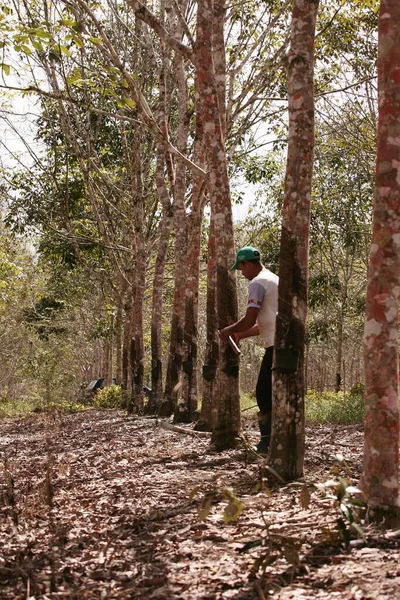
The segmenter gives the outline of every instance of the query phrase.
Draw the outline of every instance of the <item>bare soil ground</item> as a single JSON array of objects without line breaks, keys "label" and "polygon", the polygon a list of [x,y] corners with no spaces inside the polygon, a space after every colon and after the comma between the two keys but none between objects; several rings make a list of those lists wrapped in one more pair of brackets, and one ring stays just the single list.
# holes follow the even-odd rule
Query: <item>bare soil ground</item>
[{"label": "bare soil ground", "polygon": [[[353,536],[347,551],[337,528],[338,507],[313,485],[341,474],[356,486],[360,473],[363,431],[358,427],[308,427],[305,480],[282,486],[274,484],[267,489],[263,461],[242,448],[217,454],[211,451],[206,437],[175,432],[161,427],[161,422],[150,418],[125,418],[121,411],[93,411],[72,415],[37,415],[18,421],[0,422],[0,599],[28,598],[198,600],[332,599],[361,600],[366,599],[391,600],[400,597],[400,531],[363,527],[365,539]],[[224,521],[224,510],[233,515],[241,502],[244,510],[235,521]],[[210,504],[210,513],[203,523],[197,515]],[[256,442],[256,431],[247,423],[249,439]],[[337,454],[342,454],[344,459],[338,467]]]}]

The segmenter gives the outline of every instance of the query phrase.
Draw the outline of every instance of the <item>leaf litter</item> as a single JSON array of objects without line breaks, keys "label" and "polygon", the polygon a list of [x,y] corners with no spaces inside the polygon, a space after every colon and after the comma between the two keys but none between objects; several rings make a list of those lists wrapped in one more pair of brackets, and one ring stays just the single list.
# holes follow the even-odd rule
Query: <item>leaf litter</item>
[{"label": "leaf litter", "polygon": [[[360,476],[362,445],[362,427],[308,426],[305,477],[284,486],[272,478],[263,461],[246,447],[214,454],[205,438],[164,427],[158,419],[127,417],[120,411],[90,411],[73,415],[35,415],[25,419],[0,422],[0,599],[67,599],[246,600],[281,599],[285,600],[330,599],[361,600],[366,599],[391,600],[400,594],[400,532],[380,530],[358,523],[362,536],[350,527],[353,505],[343,503],[356,487]],[[246,422],[247,438],[256,440],[256,432],[251,422]],[[316,484],[327,483],[328,494],[323,494]]]}]

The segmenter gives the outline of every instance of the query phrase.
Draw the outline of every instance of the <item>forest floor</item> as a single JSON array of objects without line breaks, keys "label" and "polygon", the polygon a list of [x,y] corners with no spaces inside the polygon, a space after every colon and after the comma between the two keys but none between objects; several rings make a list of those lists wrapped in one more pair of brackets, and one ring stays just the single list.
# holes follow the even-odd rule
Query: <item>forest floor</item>
[{"label": "forest floor", "polygon": [[[390,600],[400,597],[400,526],[385,530],[362,524],[364,538],[352,535],[346,548],[336,522],[340,516],[337,502],[324,495],[315,485],[334,478],[340,488],[340,475],[356,486],[361,472],[362,427],[307,426],[305,478],[290,484],[267,483],[264,461],[242,447],[217,454],[210,449],[208,438],[165,429],[162,421],[143,417],[127,418],[119,411],[91,411],[70,415],[34,415],[24,419],[0,421],[0,599],[51,598],[84,599],[227,600],[303,599]],[[255,424],[249,420],[244,424],[249,440],[256,442]],[[233,517],[242,503],[243,509],[237,520],[224,521],[224,513]]]}]

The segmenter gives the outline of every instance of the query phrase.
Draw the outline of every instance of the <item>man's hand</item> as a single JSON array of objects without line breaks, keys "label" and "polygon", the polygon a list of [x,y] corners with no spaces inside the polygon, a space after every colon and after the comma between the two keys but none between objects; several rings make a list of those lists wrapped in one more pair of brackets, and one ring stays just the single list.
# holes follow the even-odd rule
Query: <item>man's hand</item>
[{"label": "man's hand", "polygon": [[229,331],[229,327],[227,327],[219,331],[219,335],[220,339],[226,341],[230,335],[234,336],[236,334],[230,334]]},{"label": "man's hand", "polygon": [[243,340],[243,334],[238,332],[234,333],[232,333],[231,336],[237,345],[239,343],[242,338]]},{"label": "man's hand", "polygon": [[227,341],[228,337],[232,336],[236,343],[242,339],[254,335],[258,335],[259,332],[256,320],[260,309],[253,307],[248,307],[245,316],[238,321],[224,328],[219,331],[219,336],[221,340]]}]

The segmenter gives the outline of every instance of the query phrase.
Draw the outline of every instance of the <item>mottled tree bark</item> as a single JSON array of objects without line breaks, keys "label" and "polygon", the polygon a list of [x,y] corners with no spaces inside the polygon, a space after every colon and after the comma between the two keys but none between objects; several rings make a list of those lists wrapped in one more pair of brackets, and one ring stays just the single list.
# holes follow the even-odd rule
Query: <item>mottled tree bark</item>
[{"label": "mottled tree bark", "polygon": [[[200,260],[201,238],[203,215],[206,198],[205,191],[206,187],[204,178],[194,175],[192,190],[191,212],[188,223],[188,257],[187,280],[185,300],[185,318],[184,339],[186,351],[186,359],[183,366],[183,377],[182,396],[185,421],[193,421],[197,415],[198,395],[198,303],[200,268]],[[196,110],[195,127],[195,137],[193,153],[194,162],[204,169],[205,163],[202,122],[198,110]]]},{"label": "mottled tree bark", "polygon": [[148,412],[155,413],[159,410],[163,398],[162,326],[163,304],[163,286],[167,254],[172,224],[172,208],[170,196],[165,180],[165,175],[164,171],[165,163],[165,157],[162,149],[158,149],[156,179],[158,196],[161,202],[162,208],[162,216],[160,226],[158,247],[154,270],[152,297],[151,332],[151,355],[152,359],[151,368],[151,397],[148,404]]},{"label": "mottled tree bark", "polygon": [[348,292],[349,284],[354,275],[353,265],[354,263],[354,256],[351,256],[351,250],[346,247],[345,252],[346,252],[344,268],[343,269],[343,283],[340,292],[340,307],[337,316],[337,344],[336,365],[335,392],[344,391],[343,382],[343,355],[344,333],[344,325],[348,302]]},{"label": "mottled tree bark", "polygon": [[[208,186],[215,230],[215,238],[217,242],[215,246],[217,288],[217,322],[214,329],[220,329],[237,320],[238,316],[237,308],[236,275],[230,268],[234,261],[234,237],[230,191],[227,162],[221,116],[218,102],[221,97],[217,95],[217,89],[213,55],[214,4],[212,0],[199,0],[197,14],[195,60],[198,87],[195,94],[201,114],[204,136],[204,142],[209,170]],[[230,447],[235,444],[240,428],[239,379],[239,359],[233,353],[227,343],[221,345],[219,356],[219,367],[215,391],[218,404],[217,424],[212,436],[212,441],[218,449]]]},{"label": "mottled tree bark", "polygon": [[291,30],[291,41],[288,62],[289,135],[280,251],[278,315],[275,342],[275,355],[280,349],[298,352],[298,370],[291,373],[275,370],[274,384],[273,427],[269,463],[287,480],[301,476],[303,472],[305,435],[304,410],[304,365],[305,327],[307,307],[308,263],[311,189],[314,147],[314,100],[313,87],[315,26],[319,0],[294,0]]},{"label": "mottled tree bark", "polygon": [[342,309],[338,315],[337,332],[337,340],[336,363],[335,386],[335,392],[338,393],[342,388],[342,368],[343,346],[343,331],[344,315]]},{"label": "mottled tree bark", "polygon": [[365,380],[365,432],[363,470],[361,486],[367,495],[369,504],[378,507],[399,507],[399,407],[398,384],[398,320],[400,285],[400,77],[400,3],[396,0],[381,0],[378,33],[378,72],[379,114],[375,196],[373,216],[373,230],[368,273],[364,342]]},{"label": "mottled tree bark", "polygon": [[115,325],[115,346],[116,368],[115,373],[116,383],[121,386],[122,376],[122,301],[121,297],[118,301],[116,314]]},{"label": "mottled tree bark", "polygon": [[144,234],[144,198],[142,180],[141,151],[140,139],[143,132],[137,127],[132,137],[132,146],[127,154],[126,163],[129,167],[131,200],[132,236],[132,246],[134,250],[134,267],[133,276],[134,280],[132,302],[132,335],[130,353],[130,360],[132,401],[129,405],[130,409],[140,413],[143,409],[144,399],[143,393],[144,377],[144,344],[143,313],[146,270],[146,254]]},{"label": "mottled tree bark", "polygon": [[123,328],[122,366],[122,375],[121,386],[123,391],[123,395],[127,406],[129,406],[131,394],[131,380],[130,357],[130,350],[132,335],[132,317],[131,294],[131,290],[128,290],[129,299],[124,306],[125,316]]},{"label": "mottled tree bark", "polygon": [[197,332],[198,324],[198,294],[199,272],[199,260],[201,229],[201,215],[192,212],[189,225],[188,238],[187,277],[185,296],[184,344],[184,354],[182,366],[182,387],[178,410],[175,414],[175,421],[186,422],[191,422],[195,419],[197,408],[197,376],[198,354],[198,336]]},{"label": "mottled tree bark", "polygon": [[218,388],[217,386],[218,382],[217,376],[219,360],[219,346],[216,328],[217,318],[216,285],[216,268],[214,222],[212,214],[208,242],[207,283],[206,315],[207,319],[205,362],[203,366],[202,401],[200,419],[196,427],[197,429],[211,431],[216,427],[217,423],[218,409],[217,411],[218,404],[215,400],[217,396]]},{"label": "mottled tree bark", "polygon": [[103,342],[104,365],[102,374],[104,378],[104,385],[107,386],[111,385],[112,372],[111,357],[111,342],[110,338],[105,338]]},{"label": "mottled tree bark", "polygon": [[226,71],[226,54],[224,34],[224,30],[226,10],[226,0],[213,0],[213,15],[212,38],[212,46],[217,98],[219,115],[222,135],[224,140],[226,139],[226,82],[227,78]]},{"label": "mottled tree bark", "polygon": [[[164,397],[160,410],[162,415],[166,416],[174,413],[174,421],[180,421],[180,407],[178,401],[183,354],[185,307],[185,292],[187,272],[187,219],[185,201],[185,197],[187,189],[186,166],[180,162],[176,165],[175,176],[175,182],[173,192],[173,217],[175,237],[175,281],[173,307],[172,312],[170,342]],[[181,56],[177,56],[175,66],[178,85],[179,113],[178,138],[177,143],[178,148],[183,154],[187,154],[187,148],[189,129],[188,90]]]},{"label": "mottled tree bark", "polygon": [[[193,186],[192,203],[192,209],[189,221],[188,236],[187,277],[185,300],[185,316],[184,339],[186,354],[183,366],[183,380],[181,404],[181,412],[182,420],[189,422],[193,421],[197,413],[198,393],[197,385],[198,359],[198,296],[200,269],[201,232],[203,212],[203,204],[202,199],[204,195],[203,181],[199,181]],[[197,160],[195,164],[201,164]]]},{"label": "mottled tree bark", "polygon": [[136,293],[133,300],[134,306],[134,312],[133,333],[131,353],[132,387],[132,396],[135,412],[143,412],[144,398],[143,390],[144,382],[144,342],[143,319],[144,294],[145,286],[145,260],[144,251],[137,261],[138,277],[138,282],[136,288]]},{"label": "mottled tree bark", "polygon": [[[156,184],[158,197],[162,207],[162,214],[159,229],[159,236],[157,252],[154,269],[152,296],[151,329],[151,395],[147,407],[147,412],[154,413],[159,412],[163,396],[163,361],[162,338],[163,306],[163,287],[168,248],[173,219],[172,200],[172,193],[175,178],[173,161],[170,153],[158,143],[156,174]],[[161,130],[165,136],[169,138],[168,121],[167,117],[169,106],[167,99],[167,75],[169,71],[167,66],[170,62],[170,49],[163,43],[162,48],[162,61],[159,76],[158,123]],[[167,12],[164,1],[160,8],[160,18],[163,25],[168,21],[171,12],[169,5]],[[168,174],[168,186],[166,179]]]}]

